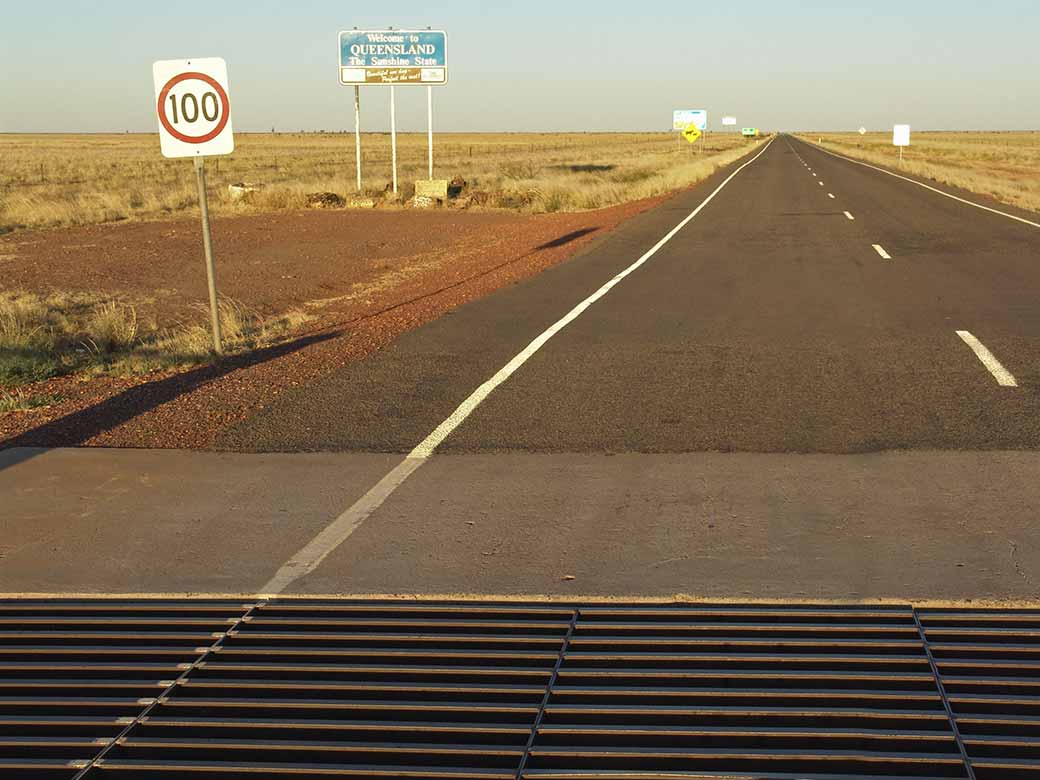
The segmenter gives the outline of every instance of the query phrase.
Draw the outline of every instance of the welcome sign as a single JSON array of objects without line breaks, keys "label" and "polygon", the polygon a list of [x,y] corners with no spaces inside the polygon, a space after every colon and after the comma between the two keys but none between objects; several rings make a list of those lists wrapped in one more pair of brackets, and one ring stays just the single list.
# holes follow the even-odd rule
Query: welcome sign
[{"label": "welcome sign", "polygon": [[413,84],[422,85],[437,85],[447,83],[447,44],[445,32],[432,30],[352,30],[339,33],[340,67],[340,82],[345,85]]}]

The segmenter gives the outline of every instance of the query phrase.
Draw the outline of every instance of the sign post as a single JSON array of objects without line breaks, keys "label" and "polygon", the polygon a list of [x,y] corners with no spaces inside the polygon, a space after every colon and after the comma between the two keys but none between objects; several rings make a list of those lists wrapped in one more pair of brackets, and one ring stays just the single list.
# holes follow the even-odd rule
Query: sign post
[{"label": "sign post", "polygon": [[393,190],[396,195],[399,191],[397,161],[395,85],[412,85],[427,86],[428,130],[428,169],[431,180],[433,175],[433,136],[432,87],[446,84],[448,72],[446,32],[436,30],[360,30],[356,29],[339,32],[339,82],[346,86],[377,85],[390,87]]},{"label": "sign post", "polygon": [[360,116],[360,87],[355,85],[354,91],[355,131],[356,172],[357,184],[357,192],[362,192],[362,166]]},{"label": "sign post", "polygon": [[898,147],[900,156],[899,159],[901,164],[903,161],[903,148],[910,146],[911,130],[910,125],[895,125],[893,129],[893,145]]},{"label": "sign post", "polygon": [[433,91],[432,86],[427,86],[427,93],[428,123],[428,177],[431,181],[434,175],[433,154]]},{"label": "sign post", "polygon": [[399,192],[398,181],[397,148],[396,119],[396,109],[395,90],[392,84],[390,86],[390,111],[391,133],[392,159],[392,183],[394,196]]},{"label": "sign post", "polygon": [[199,197],[210,306],[214,352],[219,355],[223,352],[205,173],[205,157],[233,153],[234,145],[226,61],[221,58],[158,61],[152,64],[161,151],[166,158],[193,158]]},{"label": "sign post", "polygon": [[194,159],[201,216],[204,251],[207,271],[208,290],[210,307],[214,351],[218,355],[222,354],[222,337],[219,313],[211,232],[208,208],[208,201],[205,172],[204,157],[199,156]]}]

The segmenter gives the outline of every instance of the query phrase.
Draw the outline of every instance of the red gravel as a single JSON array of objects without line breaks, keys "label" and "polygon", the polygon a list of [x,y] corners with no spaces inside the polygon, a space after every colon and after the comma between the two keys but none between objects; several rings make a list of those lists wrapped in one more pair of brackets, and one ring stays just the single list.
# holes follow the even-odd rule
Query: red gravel
[{"label": "red gravel", "polygon": [[[323,299],[319,320],[285,344],[185,372],[157,373],[142,377],[59,378],[24,389],[28,392],[54,394],[64,400],[46,409],[0,415],[0,446],[85,446],[173,448],[206,448],[218,433],[288,387],[319,380],[322,374],[368,355],[396,338],[460,305],[535,274],[566,259],[626,219],[659,203],[656,199],[591,212],[530,216],[505,213],[372,211],[304,211],[216,220],[214,227],[220,291],[267,316]],[[165,323],[186,315],[207,293],[198,226],[194,219],[18,233],[0,238],[0,268],[7,289],[113,292],[142,304],[145,313]]]}]

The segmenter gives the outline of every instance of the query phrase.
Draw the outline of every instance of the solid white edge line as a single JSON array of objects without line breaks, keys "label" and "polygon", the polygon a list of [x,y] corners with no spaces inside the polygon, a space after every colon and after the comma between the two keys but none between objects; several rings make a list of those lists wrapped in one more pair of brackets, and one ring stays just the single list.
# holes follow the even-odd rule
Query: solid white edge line
[{"label": "solid white edge line", "polygon": [[849,211],[845,211],[844,214],[847,218],[849,220],[854,222],[855,218]]},{"label": "solid white edge line", "polygon": [[1001,387],[1018,387],[1016,379],[997,359],[988,348],[984,345],[969,331],[956,331],[957,335],[970,347],[978,358],[995,378]]},{"label": "solid white edge line", "polygon": [[891,260],[892,258],[885,250],[882,246],[878,244],[874,244],[873,247],[878,254],[885,260]]},{"label": "solid white edge line", "polygon": [[961,198],[919,181],[844,155],[830,151],[822,146],[798,139],[816,149],[832,156],[885,174],[911,183],[956,201],[1040,229],[1040,223],[1011,214]]},{"label": "solid white edge line", "polygon": [[295,581],[313,571],[336,549],[402,484],[431,457],[436,448],[500,385],[504,382],[547,342],[625,278],[643,265],[683,229],[738,175],[762,156],[776,139],[775,135],[761,151],[734,171],[694,210],[635,262],[617,274],[532,341],[492,377],[480,386],[445,420],[369,491],[329,524],[282,566],[259,592],[266,596],[277,596]]}]

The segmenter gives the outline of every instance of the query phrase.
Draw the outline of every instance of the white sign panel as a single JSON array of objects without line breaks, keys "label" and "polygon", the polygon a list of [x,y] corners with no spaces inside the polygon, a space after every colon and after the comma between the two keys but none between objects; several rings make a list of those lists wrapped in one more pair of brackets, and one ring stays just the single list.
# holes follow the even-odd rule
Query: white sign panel
[{"label": "white sign panel", "polygon": [[723,117],[722,122],[723,126],[737,126],[737,119],[734,117]]},{"label": "white sign panel", "polygon": [[156,106],[162,155],[169,158],[196,157],[231,154],[234,149],[234,143],[226,61],[221,58],[156,61],[153,66]]},{"label": "white sign panel", "polygon": [[864,135],[867,133],[867,129],[864,127],[860,127],[858,131],[860,135]]},{"label": "white sign panel", "polygon": [[908,147],[912,144],[910,142],[911,134],[911,129],[910,125],[895,125],[893,131],[893,145],[899,147]]},{"label": "white sign panel", "polygon": [[706,110],[697,109],[695,110],[677,110],[673,112],[673,130],[678,131],[682,131],[692,124],[698,129],[703,131],[707,129],[708,121],[708,114]]}]

